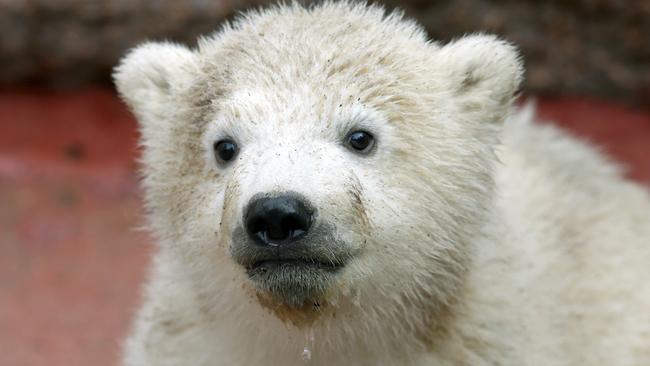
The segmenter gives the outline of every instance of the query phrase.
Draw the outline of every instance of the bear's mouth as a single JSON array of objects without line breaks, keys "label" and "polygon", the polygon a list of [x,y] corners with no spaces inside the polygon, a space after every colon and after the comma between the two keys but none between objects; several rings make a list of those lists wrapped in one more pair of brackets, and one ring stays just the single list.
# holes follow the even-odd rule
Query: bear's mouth
[{"label": "bear's mouth", "polygon": [[259,260],[246,268],[246,273],[258,291],[267,293],[278,302],[294,308],[299,308],[308,303],[316,302],[322,299],[336,277],[339,271],[344,267],[343,263],[317,260],[312,258],[297,259],[293,258]]},{"label": "bear's mouth", "polygon": [[331,261],[327,262],[314,259],[279,258],[275,259],[260,260],[253,263],[247,267],[247,272],[250,276],[252,272],[259,271],[277,270],[278,268],[299,267],[313,267],[323,269],[321,270],[335,271],[342,267],[344,264]]},{"label": "bear's mouth", "polygon": [[347,242],[340,240],[332,234],[336,231],[329,225],[321,224],[315,228],[306,236],[291,244],[279,245],[261,245],[252,241],[242,226],[236,227],[233,233],[229,252],[234,261],[243,267],[248,281],[261,296],[277,305],[284,305],[299,310],[304,304],[315,303],[325,299],[335,283],[340,277],[345,267],[357,254]]}]

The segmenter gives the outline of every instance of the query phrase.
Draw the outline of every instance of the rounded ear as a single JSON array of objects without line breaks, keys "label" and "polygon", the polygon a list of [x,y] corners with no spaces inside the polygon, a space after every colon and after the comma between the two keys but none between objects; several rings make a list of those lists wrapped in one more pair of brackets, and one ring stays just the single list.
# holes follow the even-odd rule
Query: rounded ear
[{"label": "rounded ear", "polygon": [[196,67],[194,52],[184,46],[166,42],[149,42],[136,47],[125,56],[114,70],[113,76],[118,92],[136,115],[141,124],[146,124],[150,121],[154,122],[168,114],[169,110],[174,108],[171,104],[177,90],[190,82],[193,74],[192,70]]},{"label": "rounded ear", "polygon": [[440,72],[450,77],[451,87],[456,96],[469,98],[474,106],[492,107],[505,112],[505,108],[509,106],[522,81],[523,75],[523,65],[518,52],[515,46],[492,35],[478,34],[466,36],[451,42],[438,50],[436,57]]}]

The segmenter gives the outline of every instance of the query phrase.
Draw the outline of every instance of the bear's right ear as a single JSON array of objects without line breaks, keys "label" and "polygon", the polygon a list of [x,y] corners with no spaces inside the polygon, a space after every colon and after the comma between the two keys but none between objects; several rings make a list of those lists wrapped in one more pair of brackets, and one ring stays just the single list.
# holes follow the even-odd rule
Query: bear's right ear
[{"label": "bear's right ear", "polygon": [[449,89],[461,100],[469,101],[473,108],[480,110],[481,118],[494,121],[501,120],[507,111],[521,83],[523,76],[523,65],[516,47],[509,43],[491,35],[481,34],[475,34],[460,38],[438,49],[436,61],[440,74],[450,82]]},{"label": "bear's right ear", "polygon": [[171,43],[152,43],[144,43],[130,51],[121,61],[114,71],[113,76],[118,91],[121,96],[135,114],[141,124],[155,123],[155,120],[164,119],[174,107],[174,100],[175,92],[180,88],[187,85],[192,79],[196,65],[196,56],[191,50],[184,46]]}]

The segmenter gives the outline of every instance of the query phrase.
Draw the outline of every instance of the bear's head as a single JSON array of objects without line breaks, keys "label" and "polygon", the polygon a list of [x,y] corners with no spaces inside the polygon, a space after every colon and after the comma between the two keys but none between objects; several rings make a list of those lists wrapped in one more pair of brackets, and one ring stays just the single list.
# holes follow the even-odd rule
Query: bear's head
[{"label": "bear's head", "polygon": [[191,283],[208,309],[252,318],[258,309],[297,324],[334,324],[337,316],[360,320],[368,330],[382,326],[382,318],[397,317],[401,319],[391,332],[411,331],[442,316],[460,295],[473,252],[472,243],[486,220],[492,201],[494,154],[500,124],[508,112],[523,71],[514,47],[490,35],[469,35],[444,45],[428,41],[422,28],[394,13],[386,15],[380,8],[328,3],[317,7],[285,6],[247,15],[191,48],[169,43],[148,43],[133,49],[114,72],[118,90],[138,118],[142,133],[144,186],[151,224],[161,243],[161,251],[177,262],[179,281]]}]

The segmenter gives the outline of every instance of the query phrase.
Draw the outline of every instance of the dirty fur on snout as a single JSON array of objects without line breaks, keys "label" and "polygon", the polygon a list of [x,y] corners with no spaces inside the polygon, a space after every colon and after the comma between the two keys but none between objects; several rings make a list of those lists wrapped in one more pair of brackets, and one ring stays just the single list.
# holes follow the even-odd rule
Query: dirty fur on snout
[{"label": "dirty fur on snout", "polygon": [[[125,345],[124,365],[301,365],[304,347],[308,347],[312,365],[650,365],[650,200],[645,190],[623,179],[618,168],[592,148],[552,127],[535,123],[534,108],[511,106],[523,75],[523,65],[514,45],[488,34],[467,35],[445,43],[429,40],[420,26],[397,13],[388,13],[379,7],[342,1],[306,6],[291,3],[248,12],[192,46],[152,42],[134,48],[114,71],[117,88],[138,119],[141,131],[143,184],[150,225],[158,245],[140,309]],[[254,196],[271,192],[297,192],[318,210],[313,236],[303,247],[344,258],[337,271],[326,275],[318,268],[274,273],[267,279],[254,278],[241,258],[249,258],[241,222],[246,206]],[[364,130],[375,136],[375,147],[364,155],[345,145],[348,132]],[[215,160],[213,144],[227,137],[240,147],[237,157],[226,165]]]}]

